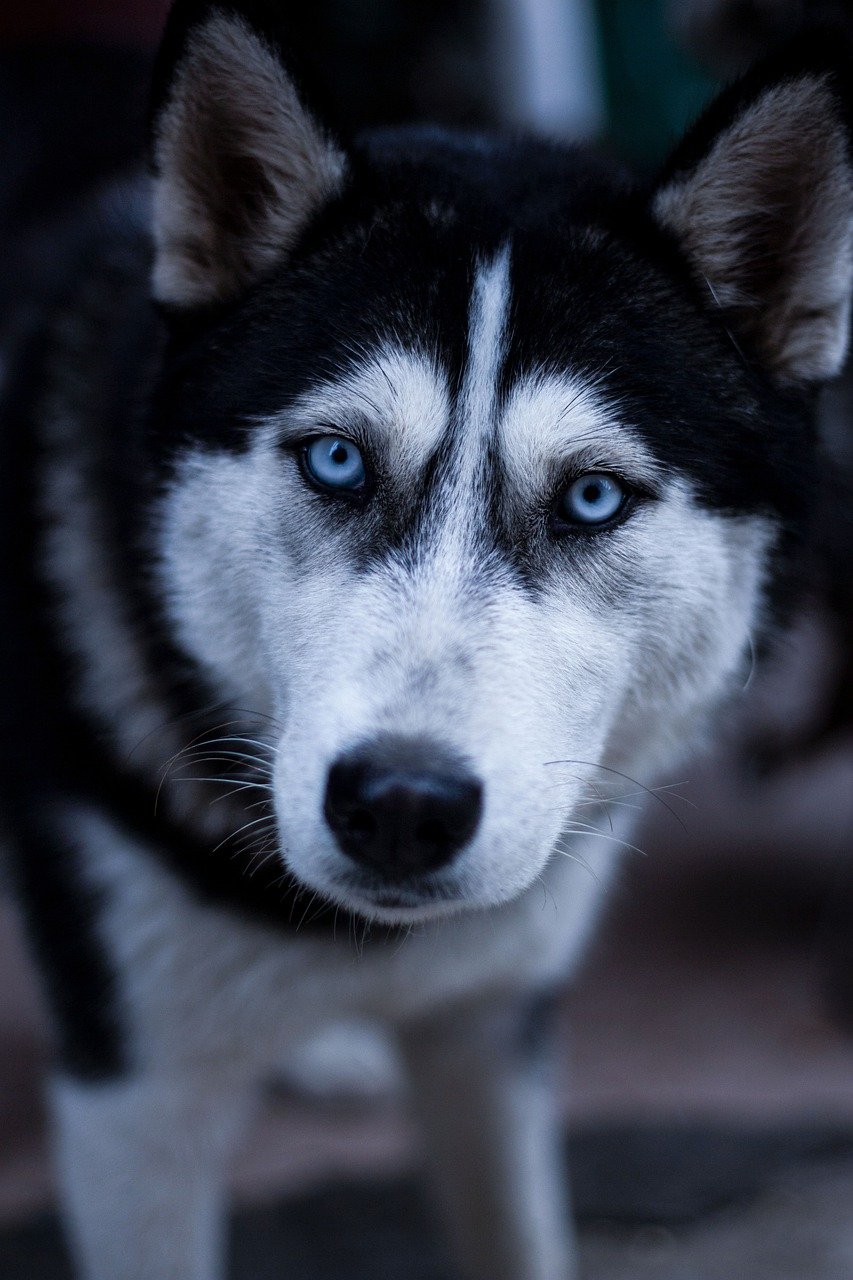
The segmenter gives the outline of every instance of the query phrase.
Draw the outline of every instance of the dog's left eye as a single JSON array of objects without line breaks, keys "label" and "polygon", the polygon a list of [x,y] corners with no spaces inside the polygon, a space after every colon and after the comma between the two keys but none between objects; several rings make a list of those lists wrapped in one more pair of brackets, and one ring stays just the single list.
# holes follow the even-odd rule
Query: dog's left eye
[{"label": "dog's left eye", "polygon": [[557,506],[557,518],[562,524],[591,527],[607,524],[621,512],[628,498],[628,491],[625,485],[612,474],[595,472],[580,475],[562,495]]},{"label": "dog's left eye", "polygon": [[310,479],[320,488],[345,493],[356,493],[365,487],[367,472],[364,460],[360,451],[353,442],[343,437],[333,436],[318,436],[304,445],[302,454],[305,471]]}]

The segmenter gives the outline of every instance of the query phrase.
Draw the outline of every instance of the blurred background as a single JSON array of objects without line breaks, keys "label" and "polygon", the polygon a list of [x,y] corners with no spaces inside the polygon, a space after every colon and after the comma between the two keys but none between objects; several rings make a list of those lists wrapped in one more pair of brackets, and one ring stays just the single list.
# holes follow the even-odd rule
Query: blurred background
[{"label": "blurred background", "polygon": [[[853,1273],[853,525],[850,503],[840,494],[828,507],[820,544],[806,570],[792,632],[768,668],[750,678],[721,749],[672,777],[652,799],[588,961],[561,1001],[560,1068],[587,1280],[849,1280]],[[853,31],[853,5],[790,0],[314,0],[288,4],[289,20],[305,71],[343,129],[424,118],[467,127],[507,126],[597,144],[643,172],[651,170],[721,81],[809,21],[833,22],[842,41]],[[331,1039],[314,1058],[291,1063],[271,1091],[236,1168],[235,1273],[248,1280],[287,1275],[304,1280],[451,1280],[416,1190],[417,1148],[390,1048],[356,1028]],[[49,271],[56,219],[94,188],[138,164],[143,151],[147,77],[167,7],[162,0],[2,0],[0,35],[0,373],[17,319],[31,305],[39,275]],[[43,1019],[12,906],[0,894],[0,1277],[69,1277],[56,1222],[40,1096],[47,1053]],[[842,467],[853,452],[853,377],[847,375],[827,395],[823,410],[828,449]]]}]

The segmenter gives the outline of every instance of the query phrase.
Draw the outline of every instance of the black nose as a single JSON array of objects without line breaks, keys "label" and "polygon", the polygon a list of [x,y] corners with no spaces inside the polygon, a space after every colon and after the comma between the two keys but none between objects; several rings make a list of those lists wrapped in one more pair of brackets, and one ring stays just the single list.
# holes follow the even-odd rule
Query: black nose
[{"label": "black nose", "polygon": [[403,879],[407,876],[434,870],[448,863],[476,831],[482,808],[482,784],[470,773],[465,763],[433,744],[397,739],[388,739],[358,749],[339,758],[330,769],[323,811],[343,853],[387,878]]}]

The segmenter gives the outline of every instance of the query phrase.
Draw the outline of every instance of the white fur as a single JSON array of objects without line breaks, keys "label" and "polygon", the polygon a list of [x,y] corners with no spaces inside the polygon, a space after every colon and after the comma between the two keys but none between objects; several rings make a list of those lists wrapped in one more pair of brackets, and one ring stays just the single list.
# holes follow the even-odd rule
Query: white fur
[{"label": "white fur", "polygon": [[452,401],[447,376],[438,363],[423,352],[408,350],[399,345],[383,344],[366,360],[361,356],[348,374],[331,383],[321,383],[297,399],[286,412],[270,422],[282,440],[298,439],[314,432],[318,423],[331,423],[358,436],[362,422],[369,422],[371,434],[393,453],[396,477],[403,483],[415,479],[427,458],[438,446],[449,424]]},{"label": "white fur", "polygon": [[492,430],[498,390],[497,381],[503,359],[510,302],[510,251],[506,246],[493,261],[480,265],[475,277],[470,305],[468,343],[468,361],[460,399],[459,417],[464,426],[466,448],[475,459]]},{"label": "white fur", "polygon": [[[124,598],[114,590],[112,565],[89,476],[91,464],[86,415],[78,415],[64,396],[59,407],[48,395],[43,418],[41,485],[38,501],[45,523],[41,548],[42,569],[51,588],[66,645],[77,663],[74,695],[81,709],[99,723],[129,770],[145,776],[170,779],[160,792],[161,809],[175,817],[190,816],[213,839],[229,834],[237,822],[234,805],[210,806],[210,796],[193,776],[207,770],[169,767],[196,732],[194,720],[175,724],[155,673],[148,663],[131,618],[125,615]],[[264,723],[241,713],[239,728],[245,732],[264,733]],[[252,710],[265,711],[256,700]],[[67,337],[73,345],[73,331]]]},{"label": "white fur", "polygon": [[[768,531],[761,520],[716,515],[696,505],[686,482],[668,477],[598,390],[578,377],[533,376],[515,387],[499,416],[496,393],[508,304],[507,254],[480,268],[472,293],[469,366],[455,412],[453,461],[416,549],[353,575],[343,536],[329,531],[295,466],[276,446],[282,432],[310,433],[312,410],[343,424],[356,418],[408,472],[425,463],[448,413],[446,381],[432,360],[380,352],[338,382],[324,384],[298,404],[291,421],[261,425],[247,456],[196,454],[188,457],[163,512],[163,572],[183,641],[232,694],[249,706],[270,707],[282,729],[272,770],[284,862],[305,884],[348,906],[388,919],[389,911],[360,895],[321,812],[326,775],[337,755],[380,733],[433,738],[467,758],[486,787],[482,825],[465,853],[436,880],[448,901],[413,905],[392,919],[505,902],[531,885],[610,766],[647,780],[693,741],[740,671],[758,615]],[[538,502],[555,467],[575,458],[580,467],[613,470],[657,489],[657,500],[585,550],[582,565],[555,547],[538,594],[527,594],[482,540],[481,463],[493,439],[500,443],[519,508]],[[574,761],[555,773],[549,761]]]},{"label": "white fur", "polygon": [[79,1274],[85,1280],[214,1280],[223,1275],[226,1177],[228,1160],[248,1113],[250,1096],[222,1071],[216,1078],[206,1074],[144,1075],[105,1084],[91,1084],[65,1078],[55,1079],[49,1100],[54,1120],[54,1148],[60,1195],[71,1234],[70,1242]]},{"label": "white fur", "polygon": [[402,1040],[413,1097],[433,1169],[432,1187],[464,1274],[480,1280],[572,1280],[574,1263],[560,1121],[553,1082],[538,1055],[525,1058],[524,1050],[507,1035],[502,1003],[475,1000],[449,1014],[440,1014],[408,1030]]},{"label": "white fur", "polygon": [[517,383],[511,390],[498,427],[499,438],[508,473],[522,495],[530,502],[538,499],[546,486],[555,463],[572,462],[576,468],[597,471],[613,469],[629,481],[659,489],[664,483],[663,468],[620,416],[619,405],[610,403],[588,379],[540,372]]},{"label": "white fur", "polygon": [[[76,808],[58,816],[80,848],[85,878],[104,903],[98,926],[115,968],[132,1069],[129,1078],[98,1085],[59,1079],[52,1094],[60,1188],[84,1280],[217,1280],[221,1275],[223,1200],[228,1163],[259,1082],[277,1074],[281,1061],[314,1040],[330,1021],[363,1019],[398,1031],[408,1060],[417,1108],[425,1119],[443,1116],[443,1125],[429,1124],[439,1183],[452,1190],[452,1226],[475,1280],[570,1278],[570,1261],[555,1122],[547,1090],[527,1062],[484,1034],[494,1010],[510,1009],[530,986],[548,985],[568,971],[580,953],[615,862],[616,845],[581,836],[571,857],[556,856],[539,883],[513,902],[491,911],[417,925],[401,940],[371,944],[343,929],[335,941],[282,934],[199,902],[142,847],[95,810]],[[476,1153],[492,1162],[489,1178],[471,1179]],[[476,1089],[458,1077],[466,1065],[476,1068]],[[465,1008],[458,1018],[434,1014],[456,1004]],[[482,1237],[485,1220],[494,1222],[487,1240]]]},{"label": "white fur", "polygon": [[611,841],[581,836],[572,847],[573,857],[555,855],[541,879],[517,899],[492,910],[418,924],[402,940],[366,945],[366,933],[351,933],[343,923],[335,941],[305,933],[286,939],[276,929],[240,919],[234,913],[202,904],[144,849],[94,810],[76,809],[66,819],[82,851],[88,882],[105,898],[101,931],[118,971],[132,1059],[144,1070],[169,1075],[184,1070],[218,1072],[224,1063],[229,1075],[254,1081],[274,1072],[295,1044],[307,1043],[329,1023],[360,1017],[400,1025],[425,1016],[474,992],[521,992],[555,979],[571,966],[593,922],[596,905],[607,884],[617,848]]}]

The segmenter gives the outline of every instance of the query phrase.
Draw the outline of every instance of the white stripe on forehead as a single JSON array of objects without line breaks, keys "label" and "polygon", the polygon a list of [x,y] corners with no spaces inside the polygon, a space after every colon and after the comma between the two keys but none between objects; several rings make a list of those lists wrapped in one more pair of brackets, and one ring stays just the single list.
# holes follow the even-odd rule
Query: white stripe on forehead
[{"label": "white stripe on forehead", "polygon": [[438,536],[433,544],[433,551],[443,560],[445,577],[450,571],[449,565],[469,546],[472,535],[481,527],[485,507],[480,489],[489,452],[488,441],[495,431],[499,378],[505,351],[510,298],[509,249],[507,245],[491,261],[478,263],[472,288],[468,322],[467,360],[455,412],[455,429],[452,434],[448,468],[431,511],[433,530]]},{"label": "white stripe on forehead", "polygon": [[[484,438],[493,427],[499,375],[505,349],[507,321],[510,300],[509,249],[506,245],[491,262],[478,265],[472,290],[468,334],[468,358],[458,408],[462,439],[478,449]],[[470,452],[463,446],[463,452]]]}]

